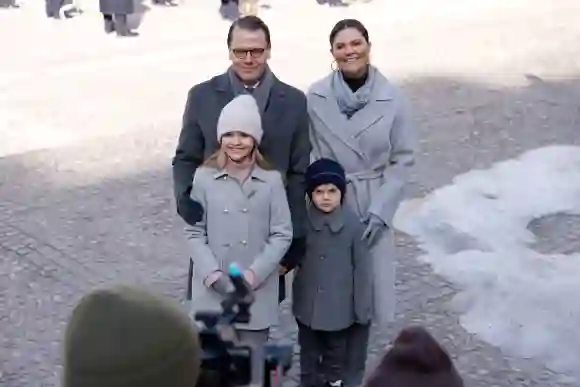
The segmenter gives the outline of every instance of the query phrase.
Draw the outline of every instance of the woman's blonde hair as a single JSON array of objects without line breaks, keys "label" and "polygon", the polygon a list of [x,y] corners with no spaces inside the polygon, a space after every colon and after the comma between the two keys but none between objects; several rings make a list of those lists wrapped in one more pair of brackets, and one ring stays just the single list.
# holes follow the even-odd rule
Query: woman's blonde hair
[{"label": "woman's blonde hair", "polygon": [[[227,162],[227,156],[223,150],[219,149],[214,153],[207,158],[203,165],[204,166],[216,169],[223,169]],[[255,148],[253,152],[253,156],[255,161],[255,164],[262,169],[269,171],[271,170],[275,170],[274,166],[264,158],[259,149]]]}]

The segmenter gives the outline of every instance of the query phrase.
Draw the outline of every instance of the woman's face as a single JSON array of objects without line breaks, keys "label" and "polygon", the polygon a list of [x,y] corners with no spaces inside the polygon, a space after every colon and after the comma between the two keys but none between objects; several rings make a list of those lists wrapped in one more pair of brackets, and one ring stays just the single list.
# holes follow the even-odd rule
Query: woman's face
[{"label": "woman's face", "polygon": [[221,149],[228,157],[232,161],[239,163],[248,160],[252,155],[255,145],[255,140],[249,135],[239,131],[232,131],[224,134],[221,139]]},{"label": "woman's face", "polygon": [[339,32],[336,36],[332,45],[331,52],[340,70],[347,76],[352,78],[363,76],[367,69],[369,62],[370,50],[371,46],[365,39],[363,35],[355,28],[347,28]]}]

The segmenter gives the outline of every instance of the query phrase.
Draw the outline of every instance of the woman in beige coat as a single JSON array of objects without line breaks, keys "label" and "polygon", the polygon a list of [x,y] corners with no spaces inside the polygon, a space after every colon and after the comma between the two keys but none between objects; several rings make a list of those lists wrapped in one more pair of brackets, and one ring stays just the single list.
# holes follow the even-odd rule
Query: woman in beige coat
[{"label": "woman in beige coat", "polygon": [[[346,202],[366,225],[364,236],[371,250],[373,272],[373,321],[380,326],[393,321],[395,302],[395,255],[392,235],[394,215],[401,200],[409,169],[414,163],[415,133],[404,99],[397,89],[370,62],[371,43],[366,29],[358,20],[346,19],[337,23],[330,34],[331,51],[338,69],[311,86],[307,96],[311,129],[310,138],[313,150],[313,159],[329,158],[341,164],[346,171],[347,189]],[[364,370],[369,332],[369,325],[355,325],[349,350],[349,378],[346,385],[355,386],[361,383]]]},{"label": "woman in beige coat", "polygon": [[194,175],[191,198],[202,205],[205,212],[203,220],[195,225],[186,228],[193,264],[192,291],[192,302],[193,312],[204,310],[219,310],[221,301],[231,286],[226,273],[229,264],[235,262],[243,270],[245,279],[255,291],[255,303],[250,307],[251,318],[248,324],[238,324],[241,340],[254,347],[252,377],[253,383],[261,384],[263,376],[263,358],[260,350],[268,338],[269,328],[278,322],[278,265],[292,241],[292,226],[290,212],[281,175],[267,164],[257,149],[262,137],[261,119],[256,101],[251,95],[241,94],[224,107],[218,120],[217,133],[220,149],[199,168]]}]

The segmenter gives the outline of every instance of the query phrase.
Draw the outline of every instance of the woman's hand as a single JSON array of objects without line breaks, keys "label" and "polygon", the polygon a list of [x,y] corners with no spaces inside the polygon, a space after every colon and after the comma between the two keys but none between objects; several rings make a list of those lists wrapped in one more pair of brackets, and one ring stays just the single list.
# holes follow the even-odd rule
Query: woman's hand
[{"label": "woman's hand", "polygon": [[376,241],[386,226],[386,225],[377,215],[371,214],[369,218],[367,227],[363,234],[362,239],[367,241],[368,246],[372,246]]}]

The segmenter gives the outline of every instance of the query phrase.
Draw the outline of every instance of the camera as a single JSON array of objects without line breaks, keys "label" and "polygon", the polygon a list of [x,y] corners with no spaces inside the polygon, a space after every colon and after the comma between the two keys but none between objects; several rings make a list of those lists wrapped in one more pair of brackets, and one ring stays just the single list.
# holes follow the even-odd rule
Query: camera
[{"label": "camera", "polygon": [[[228,275],[233,285],[233,289],[221,302],[221,312],[199,311],[194,316],[196,322],[200,322],[202,326],[199,334],[203,353],[198,387],[224,387],[245,386],[250,384],[252,379],[252,348],[241,344],[235,327],[235,323],[248,323],[251,317],[250,308],[254,300],[254,295],[252,290],[245,280],[237,265],[230,264]],[[276,387],[280,385],[283,377],[291,367],[292,357],[292,346],[273,344],[265,344],[264,349],[264,379],[262,385],[266,387]]]}]

